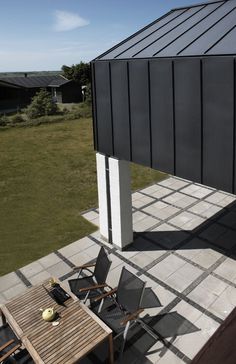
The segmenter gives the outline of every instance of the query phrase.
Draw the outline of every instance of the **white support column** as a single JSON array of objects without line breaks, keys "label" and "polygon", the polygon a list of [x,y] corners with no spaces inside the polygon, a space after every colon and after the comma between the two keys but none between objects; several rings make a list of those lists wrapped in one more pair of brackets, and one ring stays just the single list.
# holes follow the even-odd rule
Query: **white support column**
[{"label": "white support column", "polygon": [[108,207],[108,190],[106,174],[106,161],[105,156],[99,153],[96,153],[97,171],[98,196],[99,208],[100,233],[108,242],[109,238],[109,228]]},{"label": "white support column", "polygon": [[109,160],[109,175],[110,191],[111,211],[112,233],[112,241],[118,248],[123,249],[128,245],[133,242],[132,208],[131,189],[130,167],[130,163],[122,160],[118,160],[114,158],[110,157]]}]

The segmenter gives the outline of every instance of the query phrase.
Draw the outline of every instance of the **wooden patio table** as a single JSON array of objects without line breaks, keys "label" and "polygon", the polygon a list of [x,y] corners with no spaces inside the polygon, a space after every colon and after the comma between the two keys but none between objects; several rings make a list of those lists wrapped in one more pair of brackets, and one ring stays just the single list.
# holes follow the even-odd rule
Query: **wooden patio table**
[{"label": "wooden patio table", "polygon": [[[114,364],[113,350],[112,330],[107,326],[87,307],[78,300],[73,294],[69,293],[71,297],[62,305],[57,304],[47,291],[51,289],[49,283],[46,282],[42,284],[29,289],[28,291],[6,304],[1,306],[3,321],[7,321],[15,333],[22,342],[36,364],[70,364],[77,363],[97,346],[106,340],[109,342],[109,359],[111,364]],[[47,322],[42,319],[42,313],[39,308],[44,308],[54,307],[58,315],[59,326],[53,326],[51,322]]]}]

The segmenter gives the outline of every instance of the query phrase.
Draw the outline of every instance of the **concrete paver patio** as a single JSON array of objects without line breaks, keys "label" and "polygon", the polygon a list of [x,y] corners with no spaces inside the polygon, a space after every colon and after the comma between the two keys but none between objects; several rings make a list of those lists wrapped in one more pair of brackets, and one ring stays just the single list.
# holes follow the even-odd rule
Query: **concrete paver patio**
[{"label": "concrete paver patio", "polygon": [[[54,275],[64,282],[75,276],[73,266],[89,262],[96,258],[101,245],[104,244],[110,254],[112,264],[107,283],[114,287],[117,283],[123,265],[147,282],[147,294],[145,298],[143,318],[164,340],[165,344],[150,337],[138,327],[131,331],[124,358],[124,363],[145,363],[172,364],[189,363],[236,305],[236,196],[178,178],[170,178],[139,191],[133,194],[133,224],[135,233],[134,244],[126,251],[121,252],[105,243],[101,238],[98,231],[14,272],[0,277],[0,303],[4,303],[34,285]],[[92,209],[82,215],[97,226],[99,221],[98,209]],[[98,349],[94,356],[85,360],[86,363],[103,363],[103,350]],[[155,295],[154,304],[150,298]]]}]

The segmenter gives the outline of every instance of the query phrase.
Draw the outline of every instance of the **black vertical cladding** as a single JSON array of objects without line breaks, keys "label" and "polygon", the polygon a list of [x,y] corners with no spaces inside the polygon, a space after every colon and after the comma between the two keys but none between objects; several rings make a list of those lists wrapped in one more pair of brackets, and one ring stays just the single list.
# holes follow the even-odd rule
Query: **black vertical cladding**
[{"label": "black vertical cladding", "polygon": [[127,61],[113,61],[110,66],[111,68],[111,81],[113,120],[114,149],[115,156],[121,159],[127,160],[131,160],[130,149],[131,149],[130,142],[130,130],[129,109],[128,82],[127,65]]},{"label": "black vertical cladding", "polygon": [[95,74],[94,78],[95,82],[96,104],[96,114],[97,136],[99,148],[99,152],[109,155],[113,155],[113,138],[112,131],[113,133],[112,122],[112,111],[111,98],[110,79],[109,62],[95,62]]},{"label": "black vertical cladding", "polygon": [[92,79],[91,85],[92,103],[92,112],[93,130],[93,135],[94,149],[97,150],[98,150],[98,143],[97,130],[96,111],[97,107],[96,106],[96,96],[95,87],[96,89],[95,82],[95,72],[94,70],[95,66],[94,62],[92,62],[90,63]]},{"label": "black vertical cladding", "polygon": [[233,78],[234,84],[234,93],[233,97],[234,101],[234,125],[233,142],[233,180],[232,187],[234,195],[236,192],[236,60],[234,57],[234,74]]},{"label": "black vertical cladding", "polygon": [[175,131],[176,153],[176,175],[184,178],[198,182],[201,182],[201,67],[199,59],[183,59],[174,61],[175,106]]},{"label": "black vertical cladding", "polygon": [[133,62],[129,60],[129,71],[130,93],[130,113],[131,129],[132,151],[132,160],[133,162],[142,164],[147,166],[151,166],[150,141],[150,136],[149,93],[148,60],[136,60]]},{"label": "black vertical cladding", "polygon": [[233,169],[233,154],[234,150],[233,146],[234,116],[234,62],[233,58],[207,58],[203,60],[203,183],[232,193]]},{"label": "black vertical cladding", "polygon": [[150,61],[150,86],[151,108],[152,144],[152,162],[153,168],[173,174],[174,172],[174,145],[173,141],[174,139],[173,116],[173,105],[172,90],[173,86],[172,79],[172,60],[165,60],[157,59]]}]

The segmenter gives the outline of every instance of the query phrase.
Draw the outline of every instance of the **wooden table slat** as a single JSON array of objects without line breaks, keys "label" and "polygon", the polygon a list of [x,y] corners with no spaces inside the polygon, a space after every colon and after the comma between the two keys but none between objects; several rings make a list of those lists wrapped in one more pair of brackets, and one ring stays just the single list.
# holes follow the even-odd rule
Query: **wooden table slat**
[{"label": "wooden table slat", "polygon": [[53,334],[56,331],[54,330],[60,331],[60,330],[63,324],[64,327],[64,321],[66,326],[72,322],[73,322],[74,317],[72,314],[71,317],[67,317],[63,322],[63,318],[59,319],[60,325],[55,327],[52,326],[52,323],[48,322],[45,322],[42,318],[41,320],[41,324],[36,330],[35,328],[31,330],[28,336],[32,341],[39,338],[43,333],[45,333],[49,336]]},{"label": "wooden table slat", "polygon": [[[83,346],[80,346],[80,350],[74,350],[74,358],[73,356],[74,362],[76,362],[81,359],[85,356],[101,342],[101,340],[103,340],[107,338],[105,335],[103,338],[99,332],[93,339],[89,344],[85,342]],[[65,362],[69,364],[69,357],[65,354],[61,360],[59,360],[57,364],[64,364]],[[76,346],[75,349],[77,349]],[[52,364],[54,363],[49,363]]]},{"label": "wooden table slat", "polygon": [[[78,338],[78,334],[76,335],[69,336],[70,341],[68,342],[66,346],[64,342],[63,345],[54,348],[54,350],[49,350],[51,351],[47,353],[46,354],[41,356],[45,359],[43,360],[47,359],[47,362],[50,362],[51,359],[49,358],[57,356],[60,357],[64,353],[66,352],[70,354],[68,355],[73,355],[74,351],[76,350],[76,346]],[[90,334],[93,335],[97,334],[96,333],[96,330],[94,330],[94,332]],[[64,349],[66,348],[67,350]]]},{"label": "wooden table slat", "polygon": [[[49,336],[47,332],[42,335],[40,335],[38,339],[32,340],[30,336],[29,337],[34,344],[36,347],[37,345],[38,350],[41,350],[45,345],[44,340],[45,342],[45,336],[47,336],[47,347],[55,346],[57,343],[64,339],[68,336],[68,329],[71,325],[73,330],[77,330],[83,325],[88,323],[89,318],[86,318],[82,323],[79,321],[79,317],[78,319],[73,321],[68,324],[67,326],[63,326],[62,325],[61,330],[57,330],[57,329],[59,329],[60,323],[59,326],[54,327],[54,331],[56,328],[57,332],[58,337],[55,340],[54,335]],[[72,323],[72,322],[73,322],[73,326]]]},{"label": "wooden table slat", "polygon": [[[57,351],[55,356],[48,358],[49,360],[49,364],[53,364],[55,362],[52,360],[56,360],[57,363],[63,362],[65,363],[67,362],[66,358],[70,357],[68,356],[73,356],[75,357],[77,353],[84,349],[84,347],[87,347],[87,343],[84,343],[84,345],[78,344],[77,345],[76,336],[73,340],[72,344],[75,344],[71,346],[71,350],[70,354],[64,350],[61,350]],[[90,332],[90,334],[87,338],[87,340],[91,338],[91,337],[100,338],[101,336],[99,330],[95,330],[94,332]],[[83,357],[80,354],[77,360]],[[88,353],[90,351],[89,349]]]}]

